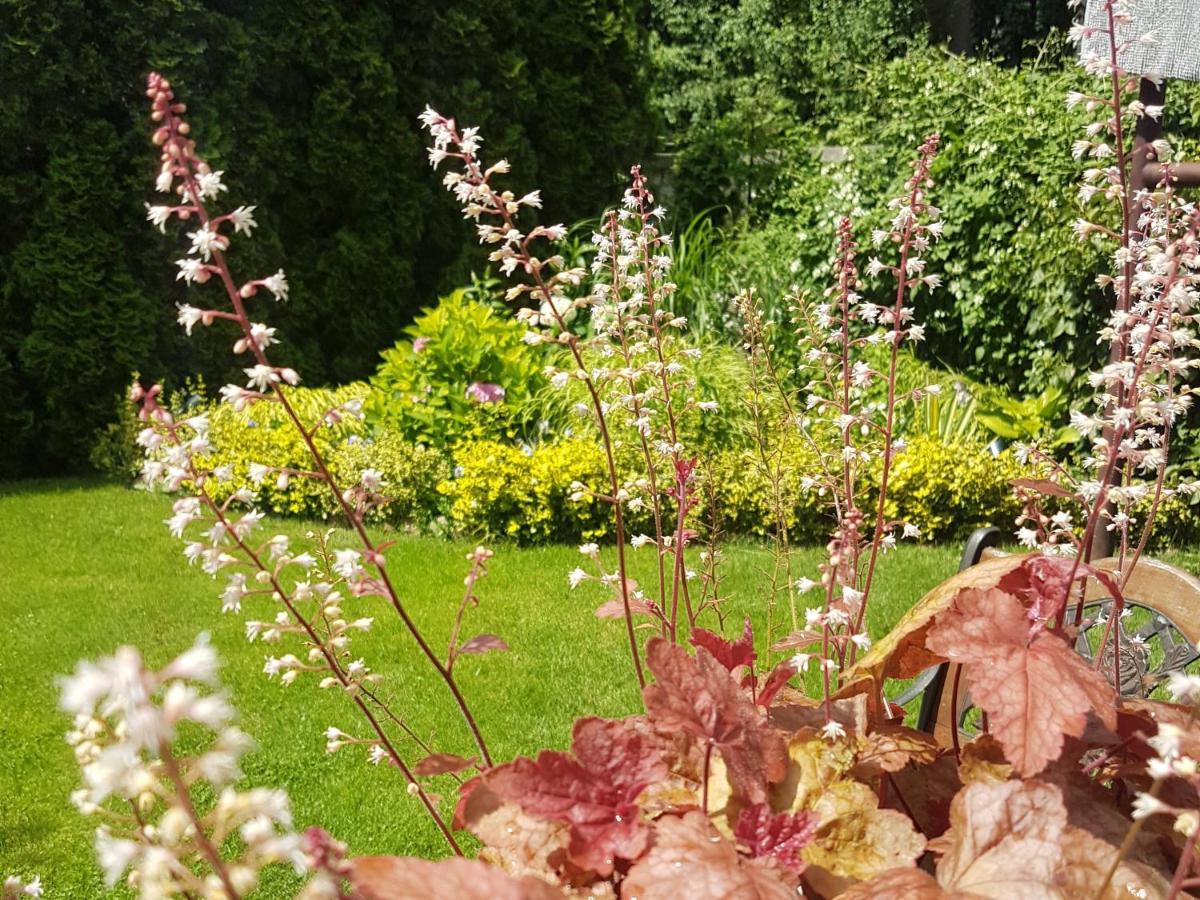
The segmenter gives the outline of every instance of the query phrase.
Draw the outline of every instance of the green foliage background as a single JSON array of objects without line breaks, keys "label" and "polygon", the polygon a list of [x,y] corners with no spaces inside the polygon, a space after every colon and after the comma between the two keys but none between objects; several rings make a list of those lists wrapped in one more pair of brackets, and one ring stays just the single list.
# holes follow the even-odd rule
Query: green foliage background
[{"label": "green foliage background", "polygon": [[231,204],[257,204],[260,230],[233,255],[241,277],[260,277],[283,265],[293,285],[291,301],[269,311],[285,342],[282,353],[311,383],[344,382],[366,375],[423,303],[464,280],[481,259],[469,232],[426,164],[415,118],[427,102],[483,129],[489,156],[509,156],[523,184],[543,188],[548,218],[569,221],[595,211],[614,195],[621,170],[647,146],[653,131],[639,85],[638,32],[627,0],[586,0],[480,4],[462,0],[342,3],[331,0],[131,0],[119,3],[76,0],[0,0],[0,398],[0,477],[72,468],[83,464],[94,433],[113,417],[111,402],[135,368],[151,379],[197,371],[220,384],[230,358],[224,339],[207,333],[186,342],[172,320],[185,291],[173,281],[174,239],[161,238],[142,220],[157,165],[141,87],[150,69],[166,72],[190,107],[195,138],[215,169],[225,169]]},{"label": "green foliage background", "polygon": [[[919,0],[535,0],[529,2],[269,0],[0,1],[0,399],[0,478],[80,468],[132,372],[178,384],[191,372],[215,386],[237,375],[219,328],[185,340],[172,319],[187,290],[173,279],[177,239],[160,237],[142,220],[156,165],[140,86],[151,67],[167,72],[188,102],[200,147],[230,186],[228,202],[258,205],[256,240],[239,242],[233,261],[245,279],[285,268],[293,297],[264,315],[281,331],[280,361],[298,367],[310,386],[366,379],[421,309],[484,270],[483,252],[426,163],[415,117],[427,102],[483,129],[488,155],[512,160],[514,187],[543,189],[545,222],[586,220],[614,201],[627,165],[645,159],[661,196],[677,214],[676,306],[711,347],[740,342],[727,302],[742,288],[754,287],[780,322],[789,290],[817,295],[825,288],[836,216],[852,214],[863,239],[882,222],[917,142],[934,129],[943,135],[934,200],[945,210],[946,237],[928,256],[946,285],[919,300],[919,316],[928,326],[922,358],[1012,392],[1037,393],[1054,384],[1073,389],[1098,360],[1093,334],[1109,300],[1093,282],[1107,266],[1102,247],[1075,241],[1077,163],[1067,151],[1083,119],[1063,107],[1064,92],[1087,81],[1056,32],[1066,21],[1057,6],[996,0],[972,6],[971,57],[952,55],[937,44],[944,24]],[[1185,155],[1200,156],[1200,89],[1174,82],[1168,98],[1168,131]]]}]

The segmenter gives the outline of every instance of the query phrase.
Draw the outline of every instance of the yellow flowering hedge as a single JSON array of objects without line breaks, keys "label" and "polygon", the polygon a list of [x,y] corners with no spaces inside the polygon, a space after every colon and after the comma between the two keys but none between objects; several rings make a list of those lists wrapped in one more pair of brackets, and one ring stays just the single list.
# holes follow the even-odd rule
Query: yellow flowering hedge
[{"label": "yellow flowering hedge", "polygon": [[[455,474],[438,487],[450,499],[449,520],[454,529],[488,538],[509,537],[524,543],[588,540],[612,535],[607,506],[588,497],[572,502],[570,485],[577,480],[594,490],[606,490],[607,478],[602,450],[592,441],[568,440],[540,445],[527,451],[496,442],[478,441],[461,444],[454,451]],[[957,540],[981,525],[1007,526],[1019,511],[1010,486],[1011,479],[1032,474],[1006,452],[994,457],[983,451],[918,436],[897,458],[891,474],[886,516],[919,526],[924,540]],[[816,466],[812,451],[798,444],[765,461],[753,450],[722,450],[702,463],[697,505],[691,523],[701,528],[711,519],[710,497],[726,533],[764,536],[774,532],[778,509],[782,509],[792,542],[809,543],[827,540],[832,524],[829,500],[815,490],[804,490],[800,480]],[[875,509],[879,471],[875,468],[859,499],[866,512]],[[630,516],[630,533],[651,527],[645,511]],[[622,470],[635,471],[627,453],[621,453]],[[777,486],[767,472],[776,469],[780,472]]]},{"label": "yellow flowering hedge", "polygon": [[[414,445],[392,430],[371,431],[351,416],[318,430],[313,437],[342,485],[355,484],[366,467],[381,471],[391,502],[371,514],[374,521],[421,528],[434,526],[487,539],[505,538],[526,544],[612,539],[612,524],[609,506],[588,496],[572,500],[574,483],[605,493],[609,484],[603,453],[595,439],[567,438],[525,449],[493,440],[465,440],[447,452]],[[956,541],[983,524],[1008,529],[1019,510],[1011,489],[1011,479],[1033,475],[1007,451],[996,457],[974,446],[944,443],[932,436],[916,436],[897,458],[890,477],[886,517],[918,525],[926,541]],[[702,531],[716,514],[725,533],[762,536],[773,534],[780,505],[793,543],[824,543],[833,525],[828,498],[802,487],[802,477],[817,470],[813,450],[796,442],[763,459],[755,449],[716,450],[701,461],[697,505],[689,524]],[[339,513],[334,499],[323,483],[297,476],[281,486],[273,476],[254,486],[248,477],[251,463],[277,468],[312,469],[307,447],[276,404],[260,403],[240,413],[223,404],[210,409],[211,466],[230,465],[234,478],[212,486],[219,500],[245,485],[257,491],[262,507],[277,514],[326,519]],[[1200,528],[1200,505],[1170,497],[1160,506],[1152,547],[1194,543]],[[291,394],[306,422],[316,421],[328,409],[365,396],[370,387],[359,382],[336,389],[296,389]],[[618,464],[624,478],[631,479],[642,469],[636,446],[618,448]],[[868,473],[859,504],[872,518],[880,467],[877,462]],[[644,509],[627,515],[629,535],[652,531],[650,512]],[[768,470],[780,471],[778,503]]]},{"label": "yellow flowering hedge", "polygon": [[[1020,509],[1011,485],[1013,479],[1032,476],[1032,471],[1018,462],[1009,450],[995,456],[978,447],[943,443],[929,436],[917,436],[910,441],[906,449],[896,457],[891,471],[885,513],[887,519],[909,522],[920,528],[924,540],[948,540],[965,538],[973,529],[989,525],[1010,529]],[[877,463],[872,472],[875,497],[882,464]]]},{"label": "yellow flowering hedge", "polygon": [[[210,457],[211,466],[231,465],[234,478],[212,486],[219,500],[247,485],[257,492],[262,506],[274,513],[324,519],[338,513],[337,502],[325,484],[307,477],[292,477],[282,486],[273,475],[256,486],[249,479],[250,464],[310,471],[314,466],[304,441],[277,404],[263,402],[240,412],[221,404],[210,411],[210,439],[216,452]],[[370,436],[361,421],[346,416],[340,422],[317,429],[313,438],[337,481],[344,487],[358,482],[362,469],[372,468],[382,472],[389,503],[371,512],[370,518],[395,524],[426,524],[439,515],[441,499],[436,486],[450,472],[446,454],[412,445],[393,432]],[[295,389],[289,394],[304,422],[316,422],[329,409],[366,396],[369,387],[361,382],[334,389]]]},{"label": "yellow flowering hedge", "polygon": [[610,507],[588,496],[572,501],[572,484],[578,481],[592,490],[602,490],[608,485],[603,450],[592,440],[567,439],[525,450],[495,441],[474,441],[461,444],[454,450],[454,477],[443,480],[438,489],[450,499],[449,519],[456,530],[474,533],[486,538],[505,537],[524,543],[589,540],[607,536],[611,532]]}]

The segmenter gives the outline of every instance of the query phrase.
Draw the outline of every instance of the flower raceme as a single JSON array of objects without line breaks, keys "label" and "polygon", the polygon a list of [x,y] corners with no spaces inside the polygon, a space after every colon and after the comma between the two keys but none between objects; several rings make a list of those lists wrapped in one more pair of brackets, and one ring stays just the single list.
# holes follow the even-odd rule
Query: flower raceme
[{"label": "flower raceme", "polygon": [[[1088,217],[1078,219],[1075,230],[1081,240],[1103,239],[1113,247],[1113,274],[1099,277],[1099,286],[1113,290],[1113,310],[1099,338],[1109,350],[1108,364],[1088,378],[1095,393],[1093,409],[1073,409],[1070,423],[1088,443],[1081,474],[1067,470],[1037,445],[1021,451],[1044,466],[1047,480],[1025,488],[1026,510],[1019,523],[1022,544],[1087,560],[1099,545],[1095,535],[1108,533],[1125,572],[1130,570],[1145,549],[1160,503],[1173,496],[1190,497],[1200,491],[1200,482],[1186,480],[1173,487],[1164,483],[1173,426],[1191,407],[1195,390],[1188,380],[1200,361],[1196,356],[1198,284],[1197,238],[1200,222],[1193,204],[1180,199],[1172,184],[1172,147],[1161,138],[1135,150],[1127,141],[1140,119],[1161,117],[1163,109],[1135,99],[1141,78],[1119,66],[1118,60],[1139,41],[1153,41],[1149,35],[1132,38],[1136,9],[1130,3],[1106,0],[1096,4],[1098,15],[1073,29],[1072,38],[1085,44],[1082,59],[1089,73],[1103,78],[1104,89],[1094,92],[1071,91],[1067,106],[1088,112],[1085,136],[1074,143],[1072,154],[1090,160],[1081,180],[1078,199]],[[1136,186],[1132,170],[1154,161],[1161,163],[1156,185]],[[1073,501],[1079,515],[1044,509],[1046,495]],[[1105,224],[1087,210],[1103,203],[1119,219],[1116,227]],[[1139,522],[1138,510],[1149,510]]]},{"label": "flower raceme", "polygon": [[[505,296],[519,305],[516,317],[528,324],[527,343],[555,342],[567,346],[573,366],[547,372],[552,385],[560,389],[582,383],[591,402],[578,404],[577,411],[593,419],[605,451],[609,477],[609,492],[591,496],[613,506],[618,544],[617,571],[607,572],[590,553],[594,572],[573,571],[568,579],[573,588],[587,579],[613,588],[614,598],[601,606],[602,615],[616,613],[625,619],[636,673],[643,679],[631,620],[634,615],[650,617],[663,634],[678,638],[692,629],[702,608],[691,603],[684,552],[693,533],[684,525],[691,482],[687,451],[679,439],[679,419],[690,411],[713,412],[715,403],[694,397],[695,383],[685,375],[687,361],[699,354],[676,337],[687,321],[670,310],[670,237],[660,232],[664,210],[656,204],[640,168],[635,166],[621,206],[605,214],[593,238],[592,291],[575,294],[587,274],[584,270],[565,268],[561,255],[537,256],[535,248],[561,240],[566,231],[561,225],[520,228],[519,216],[542,205],[537,191],[521,195],[494,186],[493,178],[510,173],[506,160],[487,166],[478,158],[482,140],[476,128],[460,129],[455,121],[427,107],[420,120],[434,141],[428,156],[435,169],[448,162],[457,164],[442,180],[462,205],[464,217],[474,220],[480,243],[496,246],[488,258],[516,280]],[[626,568],[624,512],[645,509],[651,510],[655,534],[634,536],[632,548],[653,545],[657,551],[657,590],[650,594],[634,586]],[[627,433],[639,450],[643,470],[640,477],[622,479],[617,473],[613,447]],[[581,312],[588,311],[590,334],[581,336],[571,329]],[[575,495],[586,496],[582,484]]]},{"label": "flower raceme", "polygon": [[[221,597],[223,611],[239,614],[245,605],[272,609],[267,617],[246,622],[246,638],[289,647],[268,658],[263,673],[287,686],[302,680],[343,693],[364,724],[359,737],[345,743],[361,744],[371,762],[389,761],[434,821],[455,853],[460,849],[435,804],[418,779],[412,752],[427,757],[435,751],[409,728],[371,666],[351,652],[352,636],[373,628],[379,619],[362,608],[373,598],[383,598],[441,680],[475,740],[480,765],[491,764],[488,748],[450,668],[457,653],[505,649],[502,641],[471,638],[448,648],[445,659],[439,657],[399,598],[387,570],[386,546],[377,546],[363,524],[366,514],[386,501],[381,473],[367,467],[351,485],[338,484],[313,437],[319,429],[362,414],[357,400],[328,409],[310,422],[302,419],[287,390],[301,380],[295,369],[274,364],[267,353],[279,340],[276,329],[251,319],[248,306],[265,291],[279,302],[288,298],[289,286],[283,270],[264,278],[236,279],[226,257],[237,241],[253,235],[255,206],[240,206],[223,215],[212,208],[227,191],[222,172],[213,172],[198,153],[170,82],[154,73],[147,80],[156,145],[161,148],[157,189],[176,198],[172,203],[148,208],[147,219],[162,230],[174,220],[188,224],[189,255],[178,261],[179,277],[195,290],[215,281],[223,290],[224,302],[216,306],[180,305],[178,319],[186,331],[228,322],[238,331],[232,353],[244,360],[245,385],[230,384],[221,389],[222,400],[239,410],[261,402],[277,403],[310,452],[311,465],[302,469],[250,464],[251,481],[309,479],[327,488],[346,519],[358,546],[333,546],[331,533],[308,533],[308,546],[296,547],[286,535],[260,536],[263,517],[253,490],[244,487],[217,503],[210,488],[233,477],[229,467],[209,465],[208,419],[203,415],[177,420],[156,401],[161,389],[135,386],[131,393],[145,427],[137,439],[147,452],[143,479],[150,485],[189,493],[177,500],[167,527],[186,542],[185,556],[210,574],[227,578]],[[485,574],[473,555],[473,580]],[[477,390],[489,401],[491,385],[480,385]]]},{"label": "flower raceme", "polygon": [[[95,663],[83,662],[62,684],[61,705],[75,720],[67,737],[82,771],[84,785],[71,798],[81,813],[102,819],[95,833],[96,852],[108,887],[126,878],[145,897],[191,896],[227,900],[247,895],[257,887],[261,871],[272,864],[287,864],[300,874],[309,870],[300,835],[293,831],[289,799],[283,791],[263,789],[237,790],[240,760],[253,742],[233,724],[234,713],[224,694],[217,691],[217,657],[203,635],[194,646],[157,671],[147,668],[137,650],[127,647]],[[180,732],[196,726],[212,737],[199,746],[191,739],[181,751]],[[245,848],[233,855],[224,848],[235,835]]]},{"label": "flower raceme", "polygon": [[[833,719],[832,695],[838,690],[838,673],[871,645],[864,625],[879,554],[895,547],[898,537],[914,539],[921,533],[915,524],[885,518],[889,478],[895,458],[905,447],[895,429],[896,404],[938,392],[935,385],[898,394],[896,386],[900,347],[924,339],[923,327],[914,322],[913,295],[919,288],[934,289],[940,285],[939,276],[927,272],[923,254],[942,233],[940,211],[929,202],[930,170],[941,139],[933,134],[920,145],[902,194],[888,203],[893,215],[890,227],[873,233],[875,247],[894,247],[897,258],[893,264],[872,256],[866,270],[871,277],[887,276],[896,282],[895,299],[890,307],[865,301],[859,293],[858,247],[849,217],[838,221],[838,249],[833,268],[834,283],[819,303],[796,304],[802,337],[812,343],[805,360],[810,380],[798,397],[778,377],[765,324],[755,296],[749,292],[738,299],[750,361],[785,418],[780,430],[814,448],[821,460],[819,471],[804,476],[801,487],[828,499],[834,523],[826,564],[820,570],[825,608],[807,610],[803,629],[793,604],[793,632],[772,645],[776,650],[797,651],[802,670],[818,648],[829,737],[837,737],[840,726]],[[878,499],[873,519],[859,507],[866,470],[881,461]],[[887,371],[877,373],[861,354],[870,344],[889,347]],[[782,480],[769,463],[775,452],[759,429],[760,456],[778,484]],[[804,593],[818,585],[812,578],[795,578],[787,564],[788,589]],[[884,405],[869,400],[871,384],[881,378],[888,387]],[[790,561],[784,529],[779,528],[780,554]]]}]

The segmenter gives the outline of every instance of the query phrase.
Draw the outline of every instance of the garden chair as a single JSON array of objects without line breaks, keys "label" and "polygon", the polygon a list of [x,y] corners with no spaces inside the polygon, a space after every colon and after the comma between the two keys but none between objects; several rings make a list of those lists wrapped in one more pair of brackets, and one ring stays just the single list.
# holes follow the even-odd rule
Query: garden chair
[{"label": "garden chair", "polygon": [[[1147,698],[1174,672],[1183,671],[1200,656],[1200,580],[1182,570],[1145,557],[1137,563],[1124,589],[1126,611],[1115,632],[1121,658],[1121,692],[1124,697]],[[896,701],[902,705],[921,696],[917,728],[933,735],[941,746],[953,746],[952,727],[957,726],[963,741],[974,735],[976,717],[965,684],[957,676],[960,666],[944,663],[924,671]],[[1087,581],[1084,598],[1084,614],[1075,649],[1090,661],[1113,602],[1104,587],[1094,578]],[[997,548],[1002,533],[996,528],[976,529],[966,544],[959,571],[984,560],[1005,554]],[[1109,557],[1094,564],[1099,569],[1116,571],[1117,560]],[[1111,649],[1101,667],[1111,675]]]}]

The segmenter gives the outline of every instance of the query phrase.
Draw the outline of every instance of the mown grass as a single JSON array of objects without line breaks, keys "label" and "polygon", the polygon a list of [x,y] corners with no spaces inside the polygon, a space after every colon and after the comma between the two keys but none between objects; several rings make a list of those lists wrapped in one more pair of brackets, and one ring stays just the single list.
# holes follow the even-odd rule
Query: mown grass
[{"label": "mown grass", "polygon": [[[321,824],[359,853],[443,854],[445,848],[393,769],[371,767],[353,747],[329,757],[324,751],[323,730],[332,723],[353,734],[362,731],[343,697],[317,690],[311,679],[285,689],[261,674],[265,648],[244,641],[242,618],[269,618],[275,613],[265,598],[249,604],[242,616],[220,614],[219,584],[185,563],[177,543],[160,523],[170,508],[167,499],[95,482],[54,482],[11,486],[0,491],[0,665],[0,874],[42,875],[50,898],[91,898],[104,893],[90,843],[95,824],[81,818],[67,802],[79,773],[62,735],[70,723],[57,708],[56,680],[82,658],[94,658],[127,643],[139,646],[151,665],[162,665],[207,629],[223,660],[223,680],[241,714],[241,724],[262,746],[245,760],[246,783],[280,786],[290,791],[299,825]],[[511,644],[511,653],[463,658],[458,674],[497,760],[565,744],[577,715],[625,715],[641,708],[621,624],[593,616],[603,598],[595,584],[568,591],[566,573],[581,561],[574,547],[498,548],[465,633],[495,632]],[[444,689],[418,660],[413,643],[380,599],[357,600],[354,614],[376,615],[378,628],[355,641],[355,652],[387,677],[387,689],[418,732],[434,737],[439,749],[470,753],[469,738],[448,703]],[[462,588],[469,544],[401,536],[389,553],[389,566],[405,602],[435,645],[443,648]],[[878,637],[923,593],[955,571],[960,548],[905,547],[883,560],[868,627]],[[772,557],[763,547],[734,543],[726,552],[724,591],[733,623],[749,614],[761,633],[767,616],[763,571]],[[796,552],[795,573],[814,575],[823,551],[816,547]],[[289,896],[291,884],[283,876],[264,885],[262,896]],[[313,525],[277,521],[273,528],[298,536]],[[652,560],[644,550],[633,558],[647,584]],[[444,804],[453,804],[453,784],[446,785]]]}]

